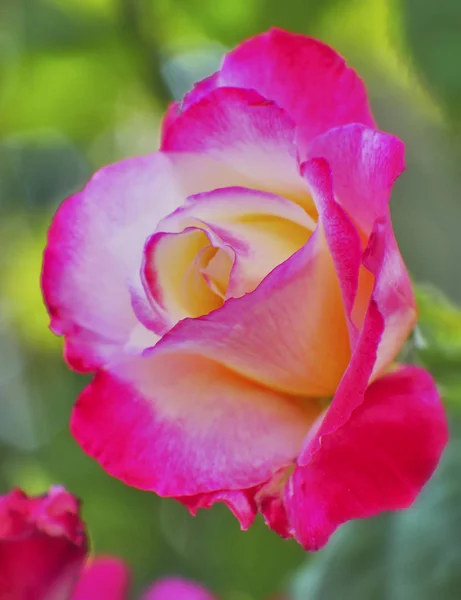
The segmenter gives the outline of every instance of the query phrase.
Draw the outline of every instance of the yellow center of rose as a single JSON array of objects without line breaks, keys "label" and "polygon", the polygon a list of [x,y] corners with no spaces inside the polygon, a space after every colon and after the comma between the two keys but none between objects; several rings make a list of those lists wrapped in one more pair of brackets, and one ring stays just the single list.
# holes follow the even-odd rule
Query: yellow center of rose
[{"label": "yellow center of rose", "polygon": [[224,198],[199,200],[165,218],[159,226],[158,240],[146,257],[146,268],[153,276],[145,278],[152,297],[168,315],[172,327],[180,319],[201,317],[219,308],[230,298],[237,298],[253,291],[267,275],[303,247],[316,227],[316,222],[303,208],[284,198],[252,190],[216,190],[215,195],[224,194]]},{"label": "yellow center of rose", "polygon": [[193,317],[198,317],[220,307],[224,303],[232,267],[234,261],[230,251],[226,252],[223,248],[216,248],[211,245],[203,232],[197,231],[201,239],[205,238],[208,243],[201,248],[189,264],[184,274],[179,292],[185,310]]}]

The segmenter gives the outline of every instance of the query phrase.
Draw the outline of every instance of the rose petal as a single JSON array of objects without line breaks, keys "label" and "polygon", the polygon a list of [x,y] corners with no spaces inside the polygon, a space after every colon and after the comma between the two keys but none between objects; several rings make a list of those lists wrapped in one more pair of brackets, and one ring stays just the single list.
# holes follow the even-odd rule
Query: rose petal
[{"label": "rose petal", "polygon": [[71,600],[124,600],[128,597],[129,579],[129,570],[122,560],[114,557],[105,557],[100,556],[90,561],[82,573],[77,584],[72,593]]},{"label": "rose petal", "polygon": [[86,557],[87,547],[83,525],[79,518],[77,500],[62,488],[55,486],[44,497],[28,498],[21,490],[16,490],[0,499],[0,598],[14,598],[14,600],[56,600],[69,597],[70,592]]},{"label": "rose petal", "polygon": [[236,180],[229,185],[242,185],[276,193],[285,197],[292,198],[312,212],[313,207],[305,185],[299,174],[296,150],[294,143],[295,129],[292,121],[283,110],[263,98],[252,89],[219,88],[214,90],[177,116],[166,132],[162,147],[163,151],[175,151],[200,153],[226,165],[239,174],[243,184]]},{"label": "rose petal", "polygon": [[367,389],[364,402],[352,414],[349,420],[332,435],[325,435],[318,450],[305,465],[296,468],[288,486],[285,500],[294,537],[307,549],[315,550],[323,546],[339,524],[354,518],[370,517],[383,511],[405,508],[411,505],[435,468],[448,438],[447,425],[442,404],[433,381],[428,373],[418,367],[405,367],[378,380]]},{"label": "rose petal", "polygon": [[[50,229],[44,256],[42,279],[43,294],[51,317],[51,327],[55,334],[66,336],[66,358],[73,368],[83,371],[91,371],[120,359],[120,355],[135,352],[139,353],[156,342],[157,338],[153,333],[148,344],[149,329],[155,321],[155,315],[145,311],[149,309],[140,278],[140,270],[145,240],[154,231],[161,218],[179,206],[188,195],[240,183],[239,175],[227,166],[203,155],[171,154],[156,154],[131,159],[103,168],[92,178],[83,191],[67,199],[58,210]],[[137,340],[145,345],[136,348],[133,343]],[[142,326],[145,330],[141,336],[139,330]],[[141,326],[138,319],[142,312]]]},{"label": "rose petal", "polygon": [[410,279],[396,242],[388,212],[386,216],[376,221],[367,247],[364,254],[364,259],[368,264],[369,270],[377,270],[375,262],[380,262],[380,275],[377,279],[373,294],[378,303],[379,309],[385,323],[383,334],[379,346],[372,376],[374,378],[383,373],[396,357],[416,324],[417,318],[416,302]]},{"label": "rose petal", "polygon": [[[365,316],[372,297],[374,278],[378,276],[373,296],[378,303],[380,312],[384,320],[384,327],[374,370],[375,375],[381,373],[394,360],[414,326],[416,321],[416,305],[409,277],[398,248],[393,232],[388,208],[386,206],[384,216],[375,219],[367,247],[360,258],[360,239],[350,220],[334,198],[332,183],[334,175],[325,159],[313,159],[301,165],[301,170],[309,184],[313,198],[319,211],[319,222],[323,230],[335,264],[341,286],[345,308],[350,322],[351,339],[353,348],[357,342],[359,330],[365,328]],[[388,198],[389,192],[372,181],[370,176],[370,190],[383,198]],[[362,190],[364,188],[366,178],[363,174]]]},{"label": "rose petal", "polygon": [[268,275],[255,291],[240,298],[227,300],[223,307],[203,317],[178,323],[157,345],[164,352],[195,354],[217,360],[227,367],[269,387],[301,396],[329,396],[333,394],[349,361],[350,349],[346,321],[338,281],[328,247],[323,236],[317,229],[304,247]]},{"label": "rose petal", "polygon": [[142,596],[142,600],[216,600],[214,596],[202,587],[197,584],[177,578],[167,578],[156,583]]},{"label": "rose petal", "polygon": [[175,323],[184,318],[205,314],[217,308],[222,305],[222,300],[210,289],[200,271],[209,263],[209,251],[213,249],[210,240],[204,231],[196,227],[187,227],[184,231],[177,233],[157,233],[150,237],[146,244],[142,272],[146,293],[151,301],[152,307],[158,319],[158,333],[162,334],[169,330]]},{"label": "rose petal", "polygon": [[180,107],[180,102],[171,102],[168,106],[166,111],[161,121],[160,130],[160,140],[162,146],[166,133],[171,125],[176,119],[181,112]]},{"label": "rose petal", "polygon": [[138,322],[132,308],[127,280],[138,273],[141,264],[145,239],[155,228],[156,223],[167,213],[179,206],[182,199],[175,182],[170,161],[159,153],[124,161],[104,168],[93,177],[82,192],[67,199],[60,207],[52,223],[45,252],[42,279],[44,295],[51,317],[51,328],[56,334],[68,336],[67,357],[72,366],[80,370],[92,370],[100,365],[110,362],[114,355],[118,355]]},{"label": "rose petal", "polygon": [[212,360],[193,355],[163,353],[157,344],[150,357],[134,359],[118,365],[113,373],[100,371],[79,398],[73,412],[71,427],[73,434],[86,452],[98,460],[110,474],[133,486],[154,491],[159,495],[176,497],[225,490],[238,490],[252,487],[268,479],[273,471],[292,463],[300,450],[306,433],[319,411],[316,401],[293,399],[243,379]]},{"label": "rose petal", "polygon": [[214,246],[232,250],[235,260],[228,287],[224,290],[226,297],[238,297],[253,290],[267,274],[297,251],[305,243],[317,224],[297,204],[275,195],[250,189],[233,187],[220,189],[189,197],[186,204],[160,222],[158,229],[165,232],[180,232],[193,227],[201,227],[211,235]]},{"label": "rose petal", "polygon": [[[373,279],[372,294],[364,304],[366,311],[361,328],[357,328],[351,360],[337,389],[334,398],[325,415],[312,427],[306,440],[305,446],[298,459],[298,467],[307,467],[321,449],[326,436],[334,436],[348,421],[353,413],[361,404],[374,369],[378,366],[380,370],[394,358],[414,321],[414,308],[411,295],[406,294],[408,277],[395,244],[389,219],[378,219],[361,260],[361,270],[365,269]],[[333,199],[329,167],[324,159],[314,159],[305,164],[302,169],[309,182],[314,200],[318,203],[320,230],[325,234],[343,284],[342,288],[345,305],[350,309],[357,279],[354,273],[354,263],[350,259],[352,254],[347,252],[347,222],[340,219],[344,212]],[[279,501],[276,493],[269,493],[267,499],[263,489],[260,493],[260,505],[265,500],[269,500],[269,510],[264,514],[270,526],[276,530],[283,521],[283,510],[288,508]],[[356,293],[359,298],[361,292],[360,287]],[[287,521],[291,522],[291,517],[287,515]],[[356,248],[359,243],[355,237]],[[277,508],[274,514],[272,506]]]},{"label": "rose petal", "polygon": [[359,277],[361,265],[361,255],[360,238],[353,224],[345,211],[336,201],[333,194],[332,175],[329,165],[324,159],[314,159],[301,164],[301,172],[307,181],[319,215],[320,234],[324,239],[332,258],[342,295],[345,314],[348,321],[350,338],[353,346],[356,339],[356,324],[352,322],[352,312],[358,291]]},{"label": "rose petal", "polygon": [[211,92],[218,87],[219,83],[219,73],[214,73],[208,77],[194,84],[193,88],[185,95],[181,103],[181,110],[184,111],[192,105],[196,103]]},{"label": "rose petal", "polygon": [[224,503],[231,511],[240,523],[242,530],[247,530],[253,523],[257,513],[257,508],[254,499],[254,489],[247,490],[221,490],[214,492],[189,496],[185,496],[177,498],[181,503],[185,505],[193,516],[197,515],[198,510],[204,508],[209,508],[217,502]]},{"label": "rose petal", "polygon": [[328,161],[333,177],[333,185],[336,199],[345,209],[351,218],[368,238],[376,219],[386,215],[393,184],[405,167],[404,158],[404,144],[396,137],[357,124],[353,124],[334,129],[312,140],[308,147],[302,153],[305,158],[323,157]]},{"label": "rose petal", "polygon": [[254,89],[265,98],[274,101],[291,116],[299,130],[299,138],[305,142],[334,127],[351,123],[361,123],[373,127],[374,121],[369,108],[365,87],[362,81],[353,70],[347,67],[344,60],[331,47],[311,38],[278,29],[274,29],[250,39],[226,55],[219,77],[219,85]]},{"label": "rose petal", "polygon": [[[376,363],[379,346],[382,340],[386,322],[383,314],[386,305],[385,284],[386,271],[384,267],[387,250],[385,244],[386,231],[382,228],[377,228],[375,235],[371,236],[362,260],[362,266],[370,272],[373,277],[374,285],[361,330],[357,332],[351,358],[335,391],[333,400],[321,422],[316,424],[316,429],[311,431],[304,451],[298,459],[299,464],[307,463],[320,446],[322,436],[333,432],[344,424],[349,418],[353,410],[363,402],[364,395]],[[325,173],[326,165],[323,159],[312,161],[312,172]]]}]

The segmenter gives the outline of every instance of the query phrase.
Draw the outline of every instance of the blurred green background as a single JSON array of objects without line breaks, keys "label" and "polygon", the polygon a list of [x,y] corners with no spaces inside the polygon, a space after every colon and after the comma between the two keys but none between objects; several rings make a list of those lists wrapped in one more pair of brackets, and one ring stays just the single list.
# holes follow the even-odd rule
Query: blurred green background
[{"label": "blurred green background", "polygon": [[310,558],[293,542],[282,541],[259,522],[245,535],[225,508],[217,506],[193,519],[182,506],[126,487],[112,479],[80,451],[67,430],[70,408],[87,379],[69,371],[61,360],[62,343],[50,333],[39,287],[39,275],[47,225],[62,198],[79,188],[96,168],[124,157],[157,148],[159,121],[169,99],[181,97],[196,81],[216,69],[224,52],[246,37],[275,25],[313,35],[335,46],[365,78],[379,126],[404,138],[407,149],[407,170],[397,183],[391,204],[398,240],[415,280],[432,283],[456,301],[460,301],[461,215],[461,4],[460,0],[41,0],[0,0],[0,493],[17,484],[31,493],[42,492],[50,483],[61,482],[82,499],[95,553],[121,554],[132,567],[136,591],[162,574],[177,573],[205,582],[225,600],[260,600],[289,586],[298,600],[448,600],[461,598],[461,435],[458,442],[457,406],[461,397],[461,317],[455,306],[438,293],[421,289],[422,328],[410,355],[433,369],[453,417],[453,438],[440,469],[412,511],[345,526],[325,550]]}]

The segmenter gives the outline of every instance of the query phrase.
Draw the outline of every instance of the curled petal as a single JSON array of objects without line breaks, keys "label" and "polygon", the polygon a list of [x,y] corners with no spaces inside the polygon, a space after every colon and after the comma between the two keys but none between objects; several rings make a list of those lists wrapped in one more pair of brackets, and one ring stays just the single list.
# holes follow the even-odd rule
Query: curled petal
[{"label": "curled petal", "polygon": [[254,488],[247,490],[220,490],[215,492],[200,494],[193,496],[187,496],[179,497],[176,499],[186,506],[190,513],[195,516],[200,508],[209,508],[217,502],[225,504],[238,520],[241,526],[242,530],[247,530],[253,523],[257,513],[257,508],[254,499]]},{"label": "curled petal", "polygon": [[331,256],[323,237],[317,229],[302,249],[271,272],[253,292],[237,299],[230,299],[219,309],[205,316],[180,322],[157,344],[165,352],[194,354],[216,360],[228,368],[271,388],[302,397],[326,397],[333,394],[349,361],[350,349],[347,327],[338,281]]},{"label": "curled petal", "polygon": [[341,290],[346,319],[348,320],[349,332],[352,343],[354,343],[356,338],[355,323],[352,322],[352,312],[358,291],[359,277],[362,259],[359,235],[347,214],[334,198],[331,168],[325,160],[314,159],[301,164],[301,172],[308,183],[319,214],[319,232],[330,252]]},{"label": "curled petal", "polygon": [[384,217],[377,220],[374,225],[367,248],[364,253],[364,262],[370,271],[379,272],[379,276],[376,280],[373,293],[384,321],[384,329],[378,349],[372,377],[375,378],[384,372],[396,357],[416,324],[417,318],[416,302],[408,273],[400,253],[392,228],[389,212]]},{"label": "curled petal", "polygon": [[[159,231],[175,233],[189,231],[188,237],[199,235],[191,229],[199,227],[207,233],[213,246],[224,249],[226,255],[230,255],[229,264],[230,272],[223,264],[220,269],[225,271],[225,285],[221,286],[221,298],[238,297],[255,289],[265,276],[304,245],[317,224],[298,205],[276,195],[249,189],[233,187],[223,188],[189,197],[185,205],[161,221],[158,227]],[[187,252],[181,252],[181,259],[174,257],[177,250],[172,249],[169,258],[165,253],[164,260],[157,267],[170,274],[169,278],[173,277],[172,268],[174,262],[176,272],[185,272],[178,265],[186,260]],[[146,258],[146,266],[152,271],[152,261]],[[194,316],[208,313],[211,309],[189,315]],[[169,238],[173,241],[181,239],[174,235]],[[157,285],[160,294],[163,285]],[[204,276],[211,269],[204,269]],[[157,233],[157,238],[165,234]]]},{"label": "curled petal", "polygon": [[350,217],[360,228],[368,239],[376,219],[387,215],[392,186],[405,167],[404,158],[404,143],[396,137],[358,124],[352,124],[336,128],[312,140],[306,149],[300,150],[306,159],[319,157],[326,158],[332,173],[334,192],[337,200],[345,209]]},{"label": "curled petal", "polygon": [[[223,300],[210,289],[203,274],[216,252],[205,232],[201,228],[189,227],[178,233],[156,233],[148,239],[145,250],[142,272],[146,293],[156,314],[159,334],[165,333],[177,322],[186,317],[193,317],[208,313],[222,305]],[[230,263],[227,273],[227,281],[232,263],[230,258]]]},{"label": "curled petal", "polygon": [[315,550],[323,546],[339,524],[354,518],[370,517],[383,511],[401,509],[410,506],[434,470],[448,439],[447,425],[442,404],[433,381],[428,373],[418,367],[405,367],[374,382],[366,391],[364,401],[352,414],[349,420],[333,434],[322,436],[321,445],[308,462],[296,468],[287,487],[285,499],[293,534],[306,549]]},{"label": "curled petal", "polygon": [[347,214],[334,198],[332,171],[325,159],[313,159],[303,164],[301,169],[308,182],[319,211],[319,221],[331,252],[340,283],[344,304],[349,322],[349,328],[353,349],[358,342],[360,335],[369,335],[366,330],[369,326],[366,315],[373,301],[384,322],[375,342],[380,344],[372,366],[374,376],[382,372],[394,360],[414,326],[416,321],[416,306],[410,280],[395,239],[388,209],[373,222],[373,228],[369,237],[367,246],[362,253],[360,238]]}]

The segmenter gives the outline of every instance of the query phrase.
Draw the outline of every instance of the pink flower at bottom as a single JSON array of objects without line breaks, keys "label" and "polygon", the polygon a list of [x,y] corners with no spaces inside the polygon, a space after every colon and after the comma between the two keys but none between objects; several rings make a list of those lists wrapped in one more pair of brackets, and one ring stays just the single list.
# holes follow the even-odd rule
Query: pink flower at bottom
[{"label": "pink flower at bottom", "polygon": [[[46,495],[31,498],[18,488],[0,498],[0,600],[127,600],[130,580],[128,568],[122,560],[114,557],[97,557],[88,561],[88,547],[84,525],[80,518],[78,500],[61,487],[53,486]],[[217,600],[214,596],[197,584],[177,578],[170,578],[158,582],[146,591],[140,600]]]},{"label": "pink flower at bottom", "polygon": [[340,523],[410,506],[435,469],[448,438],[446,418],[434,381],[422,368],[394,364],[416,322],[417,310],[411,282],[394,235],[389,206],[393,184],[404,168],[404,145],[399,139],[376,129],[363,82],[335,51],[317,40],[275,29],[244,42],[225,57],[221,68],[170,108],[163,123],[161,150],[100,169],[81,192],[65,200],[53,219],[44,256],[42,285],[54,332],[65,337],[65,356],[71,368],[96,375],[78,399],[71,420],[72,433],[84,449],[112,475],[130,485],[181,501],[192,513],[218,502],[226,503],[246,530],[259,512],[278,535],[294,538],[308,550],[320,549]]},{"label": "pink flower at bottom", "polygon": [[87,542],[83,523],[80,519],[78,501],[61,487],[56,486],[51,488],[48,494],[38,497],[29,497],[23,492],[17,489],[0,498],[0,600],[60,600],[68,598],[87,556]]},{"label": "pink flower at bottom", "polygon": [[[69,600],[127,600],[129,589],[129,569],[122,560],[114,557],[96,557],[90,561],[80,576],[79,580]],[[214,596],[202,587],[195,583],[179,578],[166,578],[155,583],[141,595],[140,600],[218,600]]]}]

